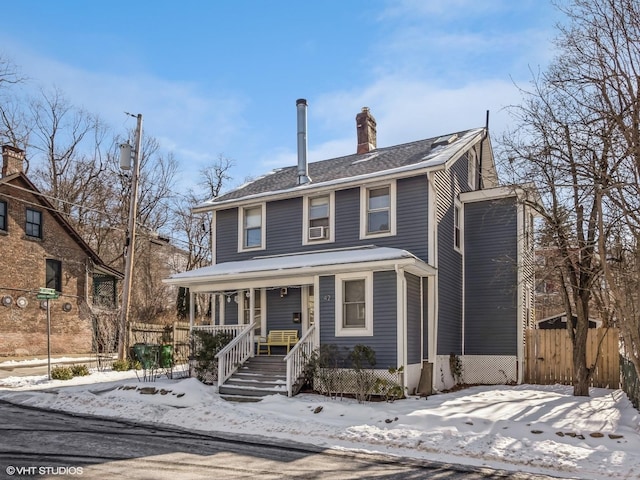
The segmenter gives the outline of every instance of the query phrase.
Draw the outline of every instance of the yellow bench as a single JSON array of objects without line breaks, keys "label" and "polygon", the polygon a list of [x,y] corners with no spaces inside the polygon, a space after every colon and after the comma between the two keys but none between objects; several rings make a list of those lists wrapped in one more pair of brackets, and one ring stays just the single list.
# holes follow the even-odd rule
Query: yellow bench
[{"label": "yellow bench", "polygon": [[269,330],[266,340],[262,336],[260,340],[259,339],[257,353],[260,354],[262,347],[266,347],[269,356],[271,353],[271,346],[287,346],[287,354],[289,351],[291,346],[295,345],[299,339],[297,330]]}]

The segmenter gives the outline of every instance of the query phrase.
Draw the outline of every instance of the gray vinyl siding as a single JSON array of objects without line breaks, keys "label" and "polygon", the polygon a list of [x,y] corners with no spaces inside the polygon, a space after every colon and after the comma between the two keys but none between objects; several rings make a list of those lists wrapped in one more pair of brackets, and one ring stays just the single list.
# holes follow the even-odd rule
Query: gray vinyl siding
[{"label": "gray vinyl siding", "polygon": [[238,208],[231,208],[233,209],[220,210],[216,212],[216,216],[215,227],[216,231],[215,254],[215,263],[221,263],[225,261],[238,260],[249,258],[254,255],[240,254],[237,253],[238,247]]},{"label": "gray vinyl siding", "polygon": [[293,323],[293,314],[301,312],[301,288],[288,288],[286,296],[280,297],[280,289],[266,290],[267,297],[266,320],[267,331],[277,329],[283,329],[290,330],[297,329],[300,335],[301,329],[301,323]]},{"label": "gray vinyl siding", "polygon": [[421,285],[420,278],[410,274],[406,274],[407,295],[406,304],[407,328],[407,362],[410,364],[420,363],[422,359],[421,344],[421,314],[422,310],[421,299]]},{"label": "gray vinyl siding", "polygon": [[462,255],[454,249],[454,226],[453,199],[457,195],[453,175],[449,172],[444,171],[436,174],[435,178],[438,194],[438,247],[437,251],[438,259],[438,300],[437,355],[461,354],[462,344]]},{"label": "gray vinyl siding", "polygon": [[319,296],[320,306],[320,345],[335,345],[341,350],[346,348],[351,349],[358,344],[366,345],[374,350],[376,355],[376,368],[398,367],[397,362],[397,342],[396,275],[395,271],[385,271],[381,272],[374,272],[373,279],[373,336],[351,337],[335,337],[335,276],[320,276],[320,292]]},{"label": "gray vinyl siding", "polygon": [[[226,302],[225,309],[225,325],[238,325],[238,304],[233,300],[237,292],[233,291],[234,292],[228,291],[230,292],[225,292],[224,301]],[[226,301],[229,297],[232,300],[229,302]]]},{"label": "gray vinyl siding", "polygon": [[[438,249],[438,340],[437,355],[461,354],[463,329],[462,321],[463,311],[462,303],[463,287],[463,254],[454,248],[454,199],[459,198],[459,194],[470,190],[468,183],[468,154],[465,154],[451,166],[449,170],[438,172],[435,176],[437,195]],[[462,249],[466,253],[466,246],[463,242]]]},{"label": "gray vinyl siding", "polygon": [[468,203],[464,205],[465,271],[465,355],[517,355],[517,294],[518,288],[517,265],[518,254],[517,209],[516,201],[513,197],[505,200]]},{"label": "gray vinyl siding", "polygon": [[320,345],[335,344],[335,276],[321,276],[319,279],[319,290],[317,297],[319,304],[319,311],[320,318],[316,320],[316,324],[319,329]]},{"label": "gray vinyl siding", "polygon": [[263,255],[284,254],[299,251],[302,243],[302,232],[303,202],[301,197],[276,201],[267,203],[266,214],[266,223],[267,227],[266,234],[266,250],[257,255]]},{"label": "gray vinyl siding", "polygon": [[374,272],[373,281],[373,320],[374,334],[368,342],[364,338],[362,343],[367,344],[375,350],[377,363],[376,367],[385,369],[398,367],[397,349],[397,276],[395,271],[384,271],[382,272]]},{"label": "gray vinyl siding", "polygon": [[270,202],[266,204],[266,249],[238,253],[238,208],[219,210],[216,214],[216,263],[249,259],[258,256],[282,254],[315,250],[370,245],[384,246],[405,249],[426,261],[428,249],[428,183],[425,175],[397,180],[396,216],[396,236],[360,239],[360,187],[336,191],[335,196],[335,241],[331,243],[314,243],[307,245],[302,245],[302,235],[303,201],[301,197]]}]

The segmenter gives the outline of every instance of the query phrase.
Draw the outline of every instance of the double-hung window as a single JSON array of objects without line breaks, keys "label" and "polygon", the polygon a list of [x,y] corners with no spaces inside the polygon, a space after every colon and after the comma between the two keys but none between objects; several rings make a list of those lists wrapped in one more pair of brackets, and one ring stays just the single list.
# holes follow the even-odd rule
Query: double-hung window
[{"label": "double-hung window", "polygon": [[471,189],[474,190],[477,188],[478,175],[477,171],[478,167],[478,162],[477,155],[473,149],[468,151],[467,155],[468,167],[468,184]]},{"label": "double-hung window", "polygon": [[4,201],[0,201],[0,230],[6,231],[7,230],[8,222],[8,213],[7,202]]},{"label": "double-hung window", "polygon": [[376,236],[384,236],[395,235],[395,182],[388,184],[361,188],[361,238]]},{"label": "double-hung window", "polygon": [[40,211],[28,208],[26,210],[26,215],[25,232],[28,237],[38,238],[42,238],[42,212]]},{"label": "double-hung window", "polygon": [[462,218],[461,220],[462,212],[462,208],[459,202],[455,201],[453,209],[454,220],[453,218],[454,230],[454,248],[459,251],[463,250],[462,249]]},{"label": "double-hung window", "polygon": [[362,273],[358,274],[348,274],[336,275],[336,336],[369,336],[373,335],[373,282],[371,273]]},{"label": "double-hung window", "polygon": [[303,244],[328,242],[333,241],[334,237],[333,233],[334,229],[334,192],[316,196],[304,197]]},{"label": "double-hung window", "polygon": [[265,241],[264,220],[264,205],[256,205],[258,206],[244,207],[240,209],[239,240],[239,251],[255,249],[263,249]]}]

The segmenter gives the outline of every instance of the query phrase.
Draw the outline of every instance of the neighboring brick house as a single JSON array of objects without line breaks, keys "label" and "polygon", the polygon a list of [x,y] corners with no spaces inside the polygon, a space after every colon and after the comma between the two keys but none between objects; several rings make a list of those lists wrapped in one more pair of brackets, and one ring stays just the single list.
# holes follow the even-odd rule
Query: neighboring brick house
[{"label": "neighboring brick house", "polygon": [[[212,327],[247,324],[232,347],[244,348],[243,332],[252,330],[252,337],[263,337],[271,330],[297,329],[301,339],[287,357],[287,372],[294,372],[299,352],[327,345],[351,348],[361,343],[375,349],[378,369],[404,367],[404,386],[411,392],[427,381],[439,389],[450,387],[456,381],[467,383],[523,382],[524,330],[532,324],[533,272],[532,209],[523,201],[528,193],[522,188],[500,187],[487,128],[477,128],[394,146],[377,148],[376,121],[366,107],[356,117],[358,145],[352,155],[306,164],[306,100],[298,100],[298,166],[281,168],[194,208],[196,212],[212,212],[213,265],[171,276],[166,282],[188,288],[192,294],[210,294],[214,297]],[[231,360],[234,368],[254,352],[250,346]],[[297,379],[293,373],[288,379],[287,390]]]},{"label": "neighboring brick house", "polygon": [[0,185],[0,291],[0,356],[37,355],[47,354],[47,315],[45,302],[35,298],[40,287],[48,287],[60,292],[60,298],[50,301],[51,354],[89,353],[94,349],[94,309],[99,308],[115,309],[117,300],[116,285],[121,273],[104,264],[93,250],[25,175],[23,170],[24,152],[5,144],[2,148],[3,164]]}]

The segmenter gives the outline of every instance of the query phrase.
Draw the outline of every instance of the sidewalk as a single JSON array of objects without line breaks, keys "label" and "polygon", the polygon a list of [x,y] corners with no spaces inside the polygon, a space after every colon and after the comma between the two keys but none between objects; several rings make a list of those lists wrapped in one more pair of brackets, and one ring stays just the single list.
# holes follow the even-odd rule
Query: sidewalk
[{"label": "sidewalk", "polygon": [[[21,376],[46,375],[48,368],[48,360],[47,356],[37,355],[39,356],[28,356],[0,357],[0,380],[12,376]],[[51,365],[62,364],[82,364],[86,365],[90,368],[95,368],[98,360],[96,354],[87,353],[85,354],[77,354],[55,355],[51,355]]]}]

